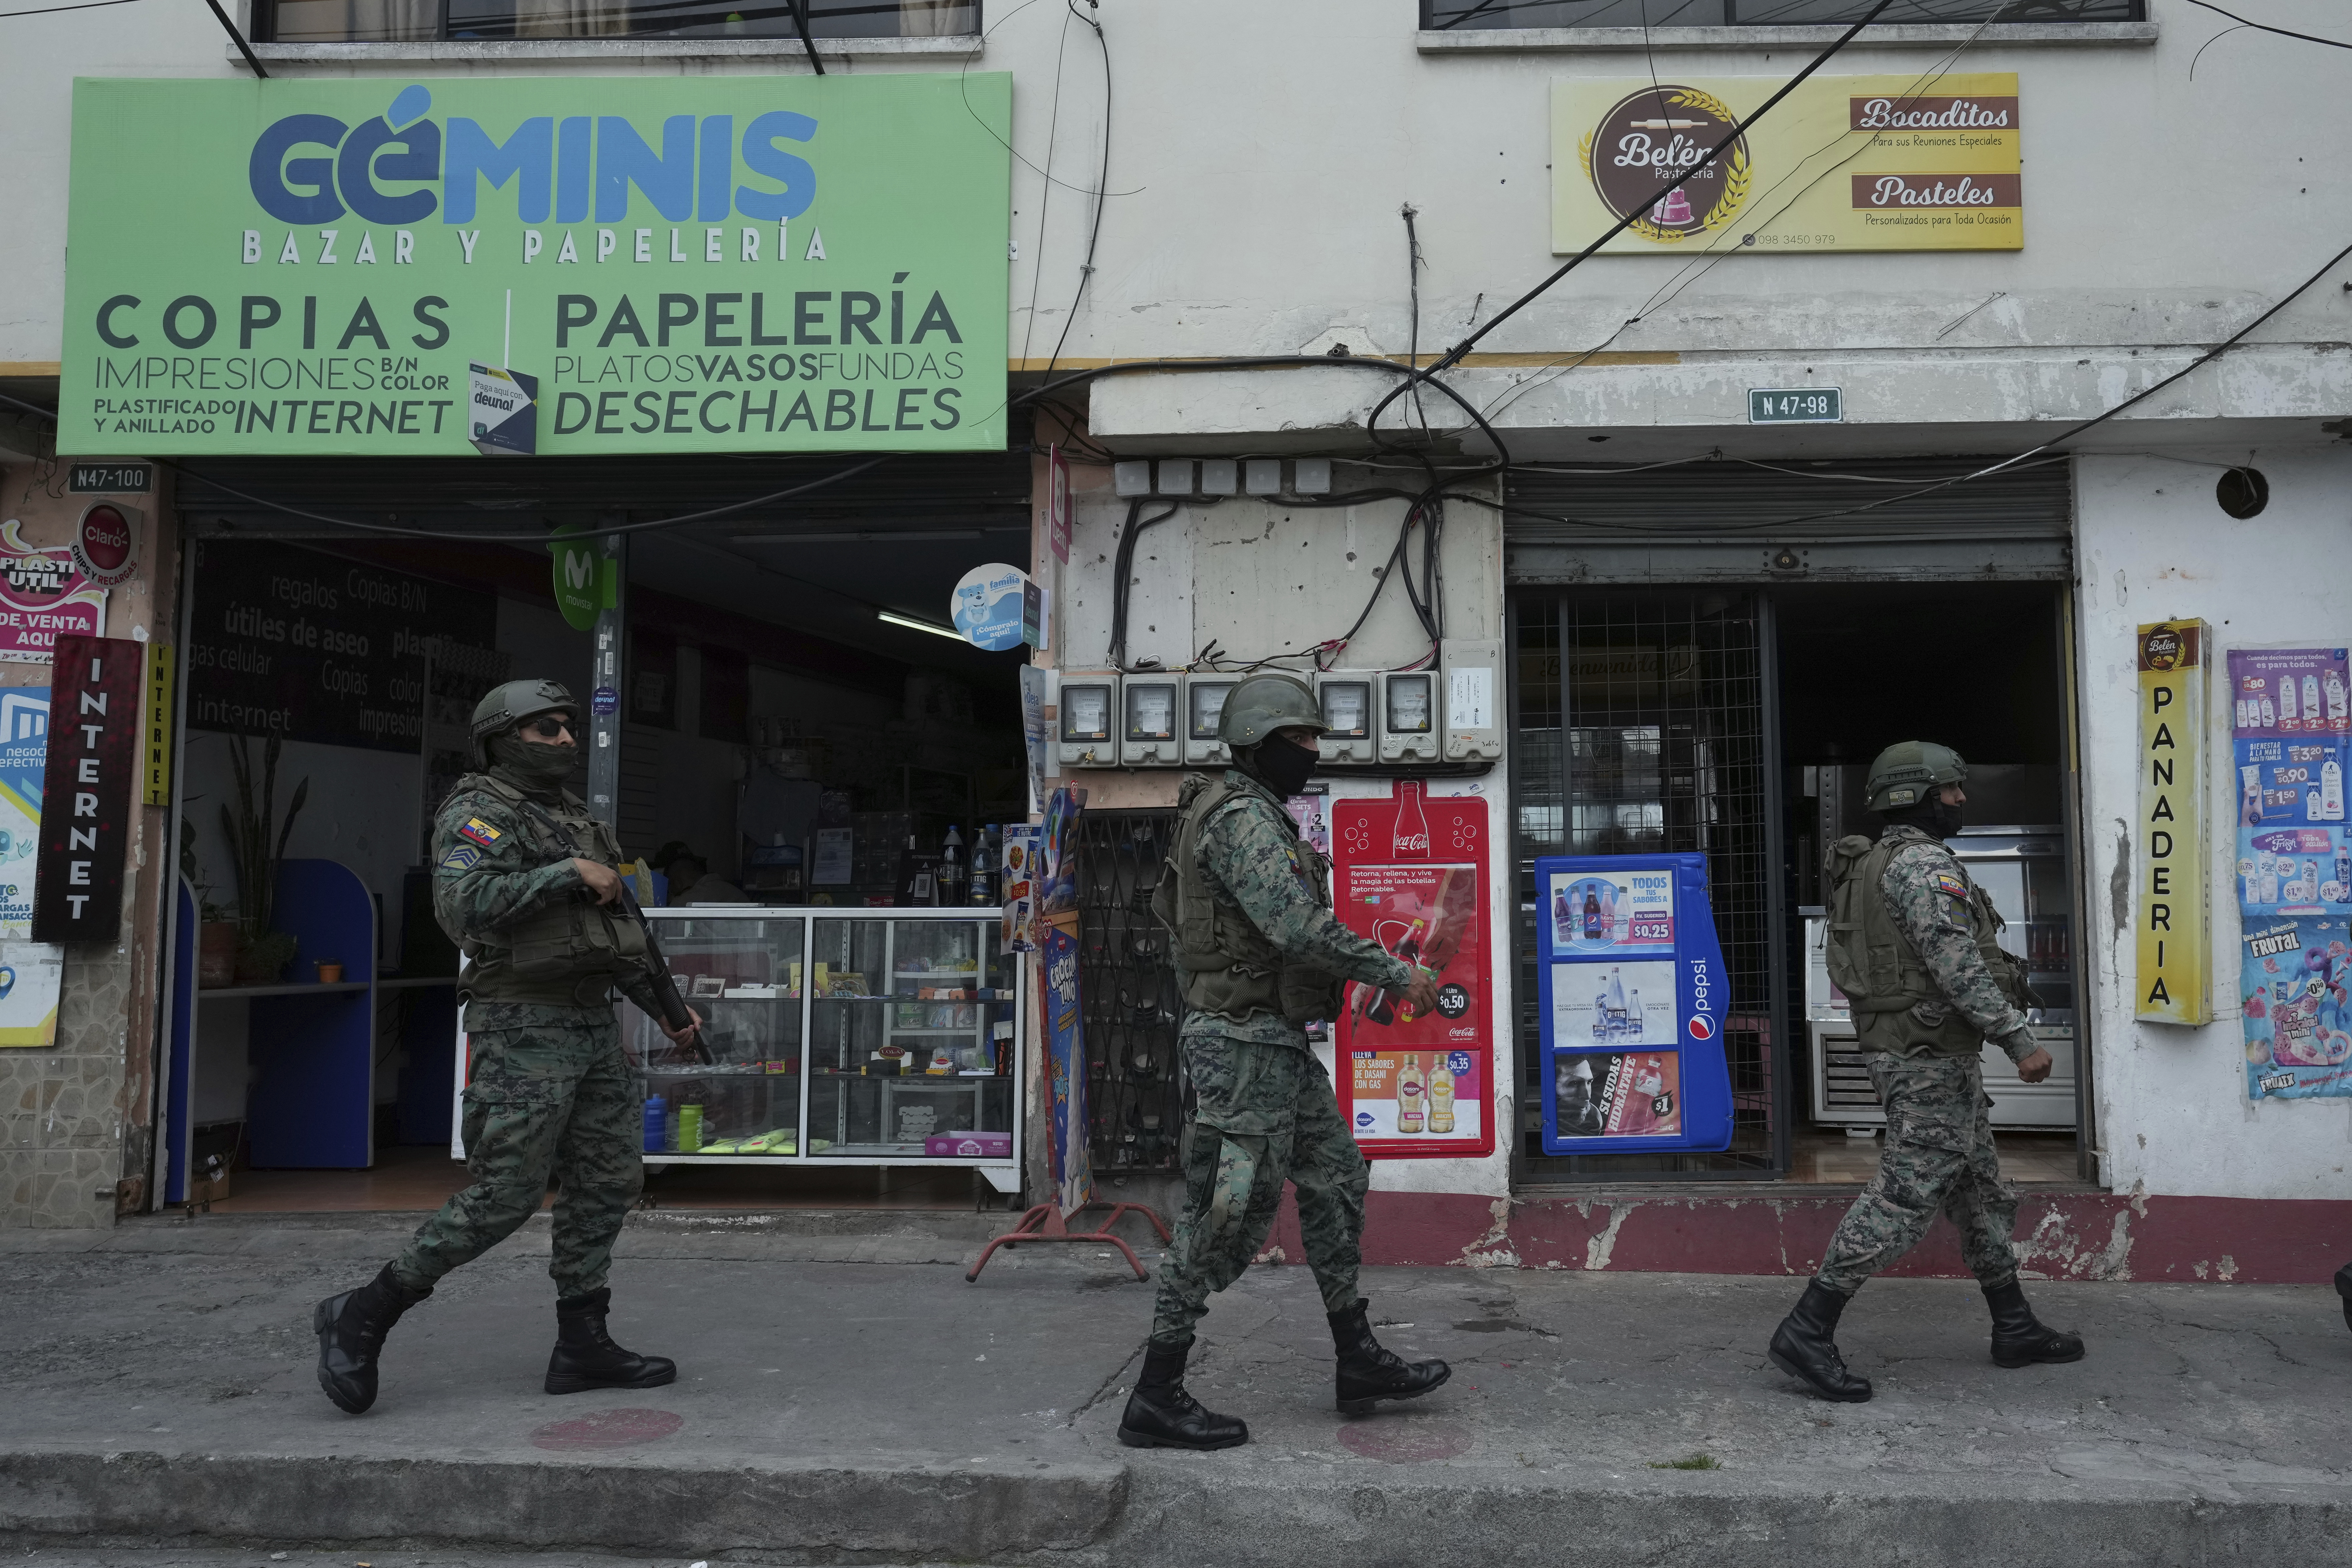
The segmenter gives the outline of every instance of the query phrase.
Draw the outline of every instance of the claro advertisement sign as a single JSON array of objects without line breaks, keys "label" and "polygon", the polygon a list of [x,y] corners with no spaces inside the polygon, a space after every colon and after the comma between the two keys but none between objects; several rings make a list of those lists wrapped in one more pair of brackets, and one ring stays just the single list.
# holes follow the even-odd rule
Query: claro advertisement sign
[{"label": "claro advertisement sign", "polygon": [[1005,75],[768,78],[194,81],[83,79],[76,83],[60,445],[66,450],[184,453],[458,455],[513,445],[478,442],[468,388],[489,371],[535,389],[535,450],[545,453],[1001,448],[1004,435],[1010,79]]}]

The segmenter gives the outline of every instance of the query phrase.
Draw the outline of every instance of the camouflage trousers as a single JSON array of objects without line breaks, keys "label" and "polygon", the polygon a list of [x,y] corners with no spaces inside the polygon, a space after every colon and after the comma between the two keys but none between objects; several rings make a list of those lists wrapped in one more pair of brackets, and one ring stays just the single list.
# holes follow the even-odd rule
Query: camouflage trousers
[{"label": "camouflage trousers", "polygon": [[1305,1251],[1328,1312],[1348,1310],[1355,1303],[1369,1168],[1340,1114],[1328,1076],[1310,1050],[1202,1034],[1182,1038],[1183,1061],[1197,1097],[1197,1109],[1185,1134],[1186,1204],[1161,1266],[1150,1340],[1169,1347],[1189,1344],[1210,1296],[1237,1280],[1265,1244],[1286,1180],[1296,1187]]},{"label": "camouflage trousers", "polygon": [[1991,1288],[2013,1281],[2018,1268],[2011,1239],[2018,1205],[2017,1194],[2000,1176],[1987,1111],[1990,1102],[1983,1090],[1980,1058],[1931,1055],[1906,1058],[1882,1052],[1870,1058],[1869,1070],[1888,1116],[1886,1142],[1878,1173],[1841,1221],[1816,1277],[1823,1286],[1850,1296],[1870,1276],[1890,1267],[1921,1239],[1940,1207],[1959,1230],[1963,1258],[1981,1284]]},{"label": "camouflage trousers", "polygon": [[423,1224],[393,1265],[396,1278],[412,1289],[422,1289],[505,1239],[541,1206],[551,1174],[559,1182],[550,1270],[560,1299],[583,1295],[604,1287],[615,1239],[643,1185],[641,1101],[612,1016],[583,1024],[574,1014],[563,1021],[472,1032],[470,1079],[463,1096],[463,1134],[471,1184]]}]

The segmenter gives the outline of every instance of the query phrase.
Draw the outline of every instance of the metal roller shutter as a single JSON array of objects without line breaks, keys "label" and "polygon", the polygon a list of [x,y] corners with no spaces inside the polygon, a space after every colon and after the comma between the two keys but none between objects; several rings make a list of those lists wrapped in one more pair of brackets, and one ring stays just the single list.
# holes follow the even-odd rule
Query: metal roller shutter
[{"label": "metal roller shutter", "polygon": [[1937,457],[1896,459],[1794,461],[1762,464],[1725,459],[1645,469],[1570,473],[1519,467],[1510,474],[1505,527],[1507,582],[1519,584],[1759,583],[1862,581],[2065,581],[2071,577],[2072,463],[2062,457],[1915,495],[1919,490],[2000,460],[1997,458]]}]

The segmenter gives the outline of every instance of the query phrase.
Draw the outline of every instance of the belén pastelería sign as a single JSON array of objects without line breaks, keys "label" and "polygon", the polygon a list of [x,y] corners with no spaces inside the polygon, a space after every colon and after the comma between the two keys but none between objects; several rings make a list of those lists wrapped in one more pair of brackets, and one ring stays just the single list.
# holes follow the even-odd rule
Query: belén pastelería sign
[{"label": "bel\u00e9n pasteler\u00eda sign", "polygon": [[1572,78],[1554,81],[1551,110],[1554,252],[1576,252],[1687,173],[1691,177],[1602,248],[1610,253],[1653,254],[1664,249],[1820,251],[2016,249],[2023,246],[2019,85],[2015,73],[1955,73],[1927,79],[1916,75],[1812,78],[1710,163],[1706,155],[1786,83],[1780,77],[1684,79]]},{"label": "bel\u00e9n pasteler\u00eda sign", "polygon": [[535,377],[539,453],[1001,449],[1004,437],[1010,78],[997,73],[804,77],[344,79],[76,81],[59,442],[63,448],[173,453],[464,455],[520,436],[473,408],[472,364]]}]

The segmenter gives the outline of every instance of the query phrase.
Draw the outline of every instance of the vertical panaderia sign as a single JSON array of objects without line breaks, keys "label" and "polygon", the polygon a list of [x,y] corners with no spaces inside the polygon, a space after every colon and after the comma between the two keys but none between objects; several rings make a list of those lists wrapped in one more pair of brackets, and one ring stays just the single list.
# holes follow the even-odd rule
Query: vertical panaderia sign
[{"label": "vertical panaderia sign", "polygon": [[2205,881],[2209,837],[2204,765],[2210,638],[2205,622],[2191,620],[2142,625],[2137,631],[2139,745],[2135,842],[2142,865],[2137,882],[2135,917],[2137,957],[2135,1016],[2142,1021],[2200,1025],[2211,1021],[2209,907]]},{"label": "vertical panaderia sign", "polygon": [[144,716],[138,701],[147,649],[134,640],[68,635],[58,637],[31,932],[36,942],[57,943],[113,941],[118,933],[133,780],[139,773]]}]

